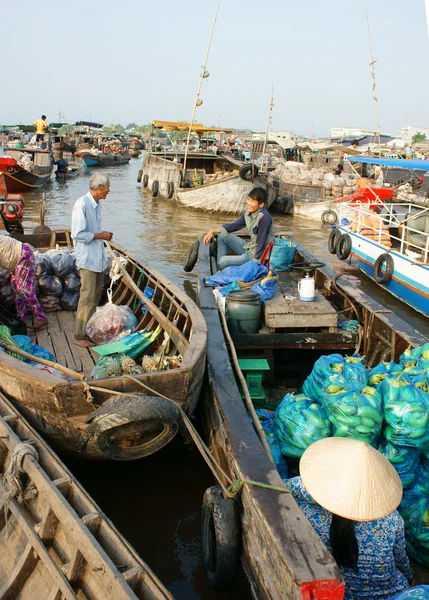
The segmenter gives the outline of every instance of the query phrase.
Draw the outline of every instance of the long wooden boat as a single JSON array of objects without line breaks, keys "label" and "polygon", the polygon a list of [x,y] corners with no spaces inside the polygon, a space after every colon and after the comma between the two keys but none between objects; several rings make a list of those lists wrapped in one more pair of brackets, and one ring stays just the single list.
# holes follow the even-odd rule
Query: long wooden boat
[{"label": "long wooden boat", "polygon": [[[315,360],[322,354],[338,351],[350,353],[359,349],[367,358],[366,364],[373,367],[379,360],[396,360],[406,347],[426,343],[427,339],[350,283],[343,281],[330,269],[322,266],[315,271],[316,297],[315,302],[298,302],[297,281],[293,271],[280,274],[278,290],[273,298],[264,304],[264,328],[255,334],[231,334],[232,341],[239,358],[265,358],[270,368],[264,382],[265,393],[274,408],[289,388],[298,389],[311,370]],[[344,596],[344,583],[336,563],[301,512],[291,495],[246,484],[240,494],[241,546],[241,559],[254,598],[265,600],[303,600],[326,598],[341,600]],[[212,288],[199,285],[199,304],[208,325],[208,381],[202,397],[202,412],[209,447],[232,482],[247,479],[282,487],[282,480],[269,458],[251,423],[240,392]],[[198,273],[199,281],[215,273],[216,263],[210,248],[201,243],[199,251]],[[341,318],[358,320],[362,326],[361,334],[339,329]],[[315,259],[299,245],[295,260],[314,263]],[[209,549],[214,565],[216,558],[214,541],[203,539],[203,546]],[[240,540],[236,539],[236,549],[240,548]]]},{"label": "long wooden boat", "polygon": [[128,164],[132,157],[128,154],[109,154],[105,153],[95,154],[91,152],[79,151],[75,152],[75,156],[82,159],[82,162],[87,166],[106,167],[123,165],[124,164]]},{"label": "long wooden boat", "polygon": [[[0,392],[0,427],[1,441],[0,464],[0,597],[30,600],[36,597],[103,600],[110,598],[129,600],[172,600],[172,597],[147,564],[143,561],[41,437],[19,413],[10,401]],[[21,467],[17,474],[21,481],[25,501],[21,503],[14,497],[6,504],[5,493],[12,494],[4,473],[18,456],[21,461]]]},{"label": "long wooden boat", "polygon": [[[31,147],[13,149],[8,147],[6,156],[0,157],[0,195],[6,195],[9,193],[17,193],[33,191],[46,183],[50,178],[53,171],[53,159],[51,150],[43,150]],[[25,169],[18,163],[21,152],[30,153],[33,164],[31,171]]]},{"label": "long wooden boat", "polygon": [[[114,286],[113,303],[130,306],[138,320],[138,330],[153,330],[159,325],[170,339],[169,356],[179,354],[183,357],[180,367],[162,371],[149,371],[130,379],[127,375],[95,380],[91,379],[91,372],[99,355],[92,351],[78,347],[73,342],[75,318],[73,312],[61,311],[48,314],[48,327],[37,331],[35,341],[52,352],[58,364],[69,369],[73,378],[69,381],[31,366],[5,353],[0,351],[0,390],[8,394],[22,413],[54,446],[82,457],[127,460],[139,458],[153,452],[167,443],[178,430],[178,405],[189,415],[193,413],[198,402],[204,374],[207,328],[201,313],[192,300],[161,274],[140,262],[124,249],[112,243],[112,248],[127,265],[120,268],[121,279]],[[56,246],[65,247],[70,245],[69,231],[52,231],[52,233],[15,235],[21,240],[42,251]],[[150,348],[153,353],[162,346],[162,332]],[[155,290],[152,300],[144,296],[143,291],[147,284]],[[148,312],[143,315],[140,308],[143,299]],[[141,388],[140,382],[150,387],[154,392]],[[170,398],[173,402],[157,397],[158,393]],[[127,398],[117,394],[132,394]]]}]

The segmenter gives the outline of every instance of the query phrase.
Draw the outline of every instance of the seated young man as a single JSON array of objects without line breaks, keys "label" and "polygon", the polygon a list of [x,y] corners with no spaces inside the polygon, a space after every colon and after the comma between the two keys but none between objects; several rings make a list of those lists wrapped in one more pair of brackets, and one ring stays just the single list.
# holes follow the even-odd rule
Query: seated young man
[{"label": "seated young man", "polygon": [[[256,187],[249,193],[247,201],[247,208],[241,216],[234,222],[225,224],[219,229],[213,229],[204,236],[204,244],[208,245],[215,234],[219,234],[217,249],[217,263],[220,270],[233,265],[241,265],[250,260],[259,262],[265,248],[274,238],[274,226],[271,216],[265,207],[267,192],[262,187]],[[246,227],[250,235],[250,240],[247,241],[232,234]],[[229,250],[233,251],[237,255],[228,255]]]}]

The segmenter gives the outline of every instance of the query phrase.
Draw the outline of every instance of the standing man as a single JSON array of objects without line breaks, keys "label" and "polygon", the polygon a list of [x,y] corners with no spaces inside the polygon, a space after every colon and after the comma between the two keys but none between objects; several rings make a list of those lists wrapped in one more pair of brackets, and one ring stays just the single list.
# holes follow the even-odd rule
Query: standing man
[{"label": "standing man", "polygon": [[[208,245],[215,234],[219,234],[217,250],[217,263],[220,270],[233,265],[241,265],[251,260],[259,262],[265,248],[274,238],[274,228],[272,218],[265,206],[267,195],[266,191],[259,186],[250,191],[247,201],[247,209],[236,221],[224,225],[219,229],[213,229],[204,236],[204,244]],[[246,226],[250,234],[250,240],[246,241],[232,233],[241,230]],[[234,251],[238,255],[228,256],[228,250]]]},{"label": "standing man", "polygon": [[86,335],[86,325],[99,303],[103,289],[104,271],[106,267],[105,249],[103,240],[111,241],[113,233],[102,230],[100,208],[99,202],[107,197],[110,190],[109,177],[98,173],[91,177],[89,185],[90,189],[86,195],[78,199],[73,208],[72,217],[72,237],[74,242],[77,264],[80,271],[81,282],[80,297],[76,317],[75,343],[79,346],[88,348],[95,345]]},{"label": "standing man", "polygon": [[36,127],[36,144],[44,141],[44,136],[46,128],[47,130],[46,116],[42,114],[41,119],[34,121],[32,126]]}]

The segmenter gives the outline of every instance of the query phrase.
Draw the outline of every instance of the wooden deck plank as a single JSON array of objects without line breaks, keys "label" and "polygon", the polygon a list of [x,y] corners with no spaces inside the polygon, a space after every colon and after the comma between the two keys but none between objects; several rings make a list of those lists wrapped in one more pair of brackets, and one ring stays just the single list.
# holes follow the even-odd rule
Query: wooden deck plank
[{"label": "wooden deck plank", "polygon": [[315,300],[311,302],[305,302],[300,300],[295,281],[289,280],[280,284],[281,289],[277,285],[274,297],[265,302],[265,322],[268,327],[275,328],[291,328],[295,329],[304,327],[329,328],[336,327],[338,318],[338,315],[335,309],[320,292],[316,291]]},{"label": "wooden deck plank", "polygon": [[52,343],[54,347],[56,357],[58,363],[71,369],[77,372],[78,366],[75,362],[66,337],[65,333],[62,331],[55,331],[50,333]]}]

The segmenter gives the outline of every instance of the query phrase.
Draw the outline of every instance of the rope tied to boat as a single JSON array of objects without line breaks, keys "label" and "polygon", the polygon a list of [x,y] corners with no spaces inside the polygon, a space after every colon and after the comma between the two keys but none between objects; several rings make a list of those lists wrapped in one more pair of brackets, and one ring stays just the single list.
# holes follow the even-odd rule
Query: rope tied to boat
[{"label": "rope tied to boat", "polygon": [[25,457],[30,456],[37,461],[39,461],[39,455],[34,445],[36,441],[28,440],[17,444],[11,456],[9,464],[3,476],[2,481],[5,491],[3,497],[5,514],[7,515],[9,505],[12,499],[16,499],[19,504],[23,504],[37,495],[37,489],[31,481],[25,489],[21,480],[21,474],[25,472],[23,465]]},{"label": "rope tied to boat", "polygon": [[[287,488],[273,485],[263,482],[259,482],[247,479],[235,480],[234,482],[227,474],[216,460],[214,456],[203,440],[185,412],[175,401],[151,388],[132,375],[123,375],[148,391],[174,404],[177,408],[181,417],[200,453],[215,477],[222,489],[225,497],[234,499],[246,484],[271,490],[284,493],[291,493]],[[90,388],[99,391],[108,391],[91,385]],[[119,395],[131,395],[122,392],[112,392]],[[223,483],[227,480],[227,486]],[[112,390],[108,390],[111,394]]]}]

